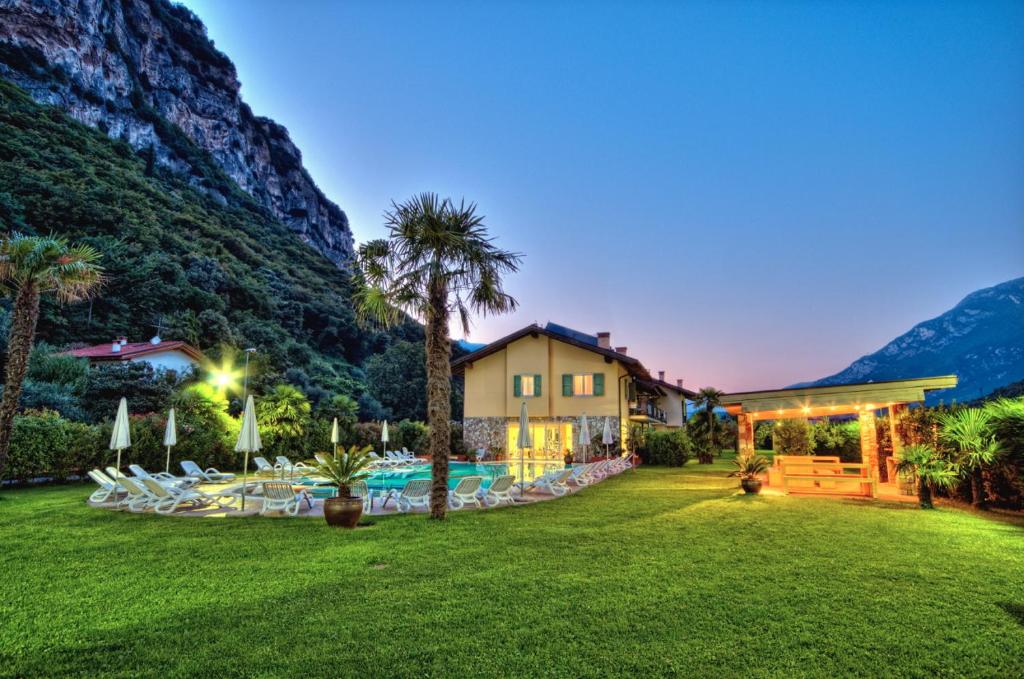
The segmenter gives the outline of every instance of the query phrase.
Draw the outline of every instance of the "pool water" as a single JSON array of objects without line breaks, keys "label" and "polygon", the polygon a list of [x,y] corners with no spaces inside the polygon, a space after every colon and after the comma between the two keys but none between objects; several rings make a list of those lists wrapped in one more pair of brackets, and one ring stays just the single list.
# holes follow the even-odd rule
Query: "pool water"
[{"label": "pool water", "polygon": [[[513,461],[476,463],[472,462],[451,462],[449,466],[449,488],[453,490],[460,480],[467,476],[483,476],[482,486],[486,489],[497,476],[509,474],[520,478],[520,465],[518,460]],[[418,479],[429,479],[431,475],[431,464],[420,464],[396,469],[374,470],[366,480],[370,491],[401,490],[408,481]],[[306,487],[314,497],[321,498],[332,497],[336,489],[324,480],[313,476],[305,476],[292,480],[293,485]],[[528,461],[523,463],[523,477],[529,481],[552,469],[565,467],[563,463],[555,461]]]}]

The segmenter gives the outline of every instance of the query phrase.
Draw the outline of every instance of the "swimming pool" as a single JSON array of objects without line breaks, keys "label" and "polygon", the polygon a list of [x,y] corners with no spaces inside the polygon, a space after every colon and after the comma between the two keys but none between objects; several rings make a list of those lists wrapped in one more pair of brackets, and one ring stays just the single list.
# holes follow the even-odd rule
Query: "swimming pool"
[{"label": "swimming pool", "polygon": [[[471,462],[450,462],[449,467],[449,488],[453,489],[461,479],[467,476],[482,476],[484,489],[496,478],[505,474],[511,474],[519,478],[520,472],[519,460],[510,461],[477,463]],[[373,491],[401,490],[408,481],[416,479],[429,479],[431,475],[431,464],[418,464],[413,466],[373,471],[367,479],[368,488]],[[291,481],[293,485],[306,487],[316,498],[332,497],[336,488],[317,476],[304,476]],[[547,471],[564,467],[564,463],[555,460],[537,461],[526,460],[523,465],[523,476],[528,482]]]}]

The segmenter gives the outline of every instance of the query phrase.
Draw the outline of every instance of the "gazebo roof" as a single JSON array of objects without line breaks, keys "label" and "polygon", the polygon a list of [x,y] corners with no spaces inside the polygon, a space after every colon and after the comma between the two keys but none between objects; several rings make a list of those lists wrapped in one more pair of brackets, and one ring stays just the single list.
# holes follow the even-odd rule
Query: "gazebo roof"
[{"label": "gazebo roof", "polygon": [[924,401],[926,392],[955,387],[959,381],[956,374],[923,378],[825,386],[805,387],[725,394],[721,398],[722,405],[730,414],[751,413],[755,419],[778,419],[847,414],[882,408],[892,405]]}]

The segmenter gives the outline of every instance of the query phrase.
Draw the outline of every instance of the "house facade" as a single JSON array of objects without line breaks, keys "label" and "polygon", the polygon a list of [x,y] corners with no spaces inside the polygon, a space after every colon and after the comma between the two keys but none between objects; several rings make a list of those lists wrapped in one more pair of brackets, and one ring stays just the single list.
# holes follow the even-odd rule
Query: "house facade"
[{"label": "house facade", "polygon": [[589,454],[604,452],[600,441],[607,421],[615,441],[612,451],[629,446],[630,425],[657,428],[683,426],[685,398],[694,394],[664,381],[663,373],[655,380],[639,360],[628,355],[626,347],[612,348],[608,332],[589,335],[550,323],[545,326],[531,325],[452,362],[453,372],[465,377],[464,440],[468,450],[483,449],[491,455],[518,451],[520,404],[527,403],[532,446],[527,455],[537,458],[560,459],[567,450],[579,455],[579,425],[585,413],[593,442]]},{"label": "house facade", "polygon": [[148,363],[158,370],[172,370],[181,375],[196,369],[203,359],[202,354],[192,346],[182,341],[167,341],[155,336],[148,342],[129,343],[126,338],[122,337],[114,340],[110,343],[69,350],[64,354],[87,359],[92,363],[135,362]]}]

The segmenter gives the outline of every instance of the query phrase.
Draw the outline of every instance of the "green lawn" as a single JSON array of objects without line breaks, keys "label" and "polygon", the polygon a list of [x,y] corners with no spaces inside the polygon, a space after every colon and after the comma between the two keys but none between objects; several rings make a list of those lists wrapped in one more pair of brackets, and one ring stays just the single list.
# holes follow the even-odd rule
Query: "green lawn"
[{"label": "green lawn", "polygon": [[753,676],[1024,676],[1024,527],[954,509],[922,510],[853,500],[736,496],[721,461],[710,467],[641,470],[619,476],[570,498],[528,507],[456,514],[440,525],[419,516],[388,517],[355,532],[329,530],[320,520],[188,519],[99,511],[84,506],[85,487],[19,490],[0,493],[0,676],[76,675],[153,676],[593,676],[652,675]]}]

